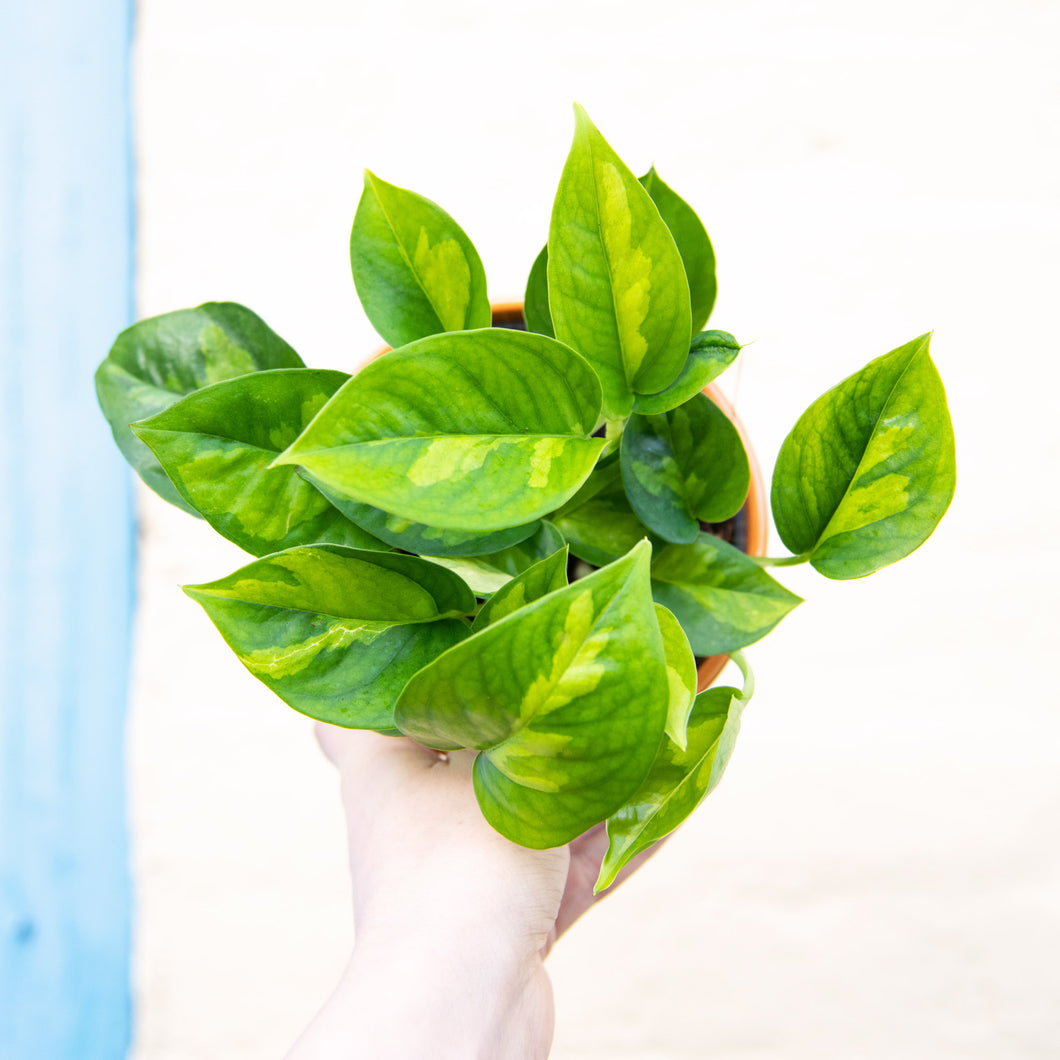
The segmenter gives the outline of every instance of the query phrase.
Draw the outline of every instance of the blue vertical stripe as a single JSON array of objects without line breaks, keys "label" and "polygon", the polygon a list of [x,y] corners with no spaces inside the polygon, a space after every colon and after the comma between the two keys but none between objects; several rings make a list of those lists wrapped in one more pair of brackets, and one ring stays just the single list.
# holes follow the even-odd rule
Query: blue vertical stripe
[{"label": "blue vertical stripe", "polygon": [[4,0],[0,46],[0,573],[0,1056],[7,1060],[111,1060],[127,1055],[130,1036],[130,893],[125,798],[124,736],[132,606],[134,537],[129,480],[94,402],[91,374],[118,330],[131,320],[133,244],[129,85],[132,0]]}]

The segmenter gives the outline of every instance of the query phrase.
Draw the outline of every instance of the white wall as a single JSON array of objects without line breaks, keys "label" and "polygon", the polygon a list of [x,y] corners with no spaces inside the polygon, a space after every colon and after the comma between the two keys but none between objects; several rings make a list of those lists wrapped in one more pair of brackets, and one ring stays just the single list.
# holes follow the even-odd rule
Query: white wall
[{"label": "white wall", "polygon": [[[906,563],[860,582],[832,584],[800,568],[781,577],[809,601],[751,654],[760,687],[725,783],[654,863],[575,930],[550,960],[558,1000],[557,1060],[1051,1057],[1060,1049],[1060,879],[1057,691],[1046,648],[1055,647],[1058,564],[1055,295],[1057,286],[1058,4],[1050,1],[722,2],[344,3],[333,0],[142,0],[138,53],[142,315],[226,297],[251,305],[314,365],[351,369],[378,345],[352,292],[346,245],[363,166],[441,202],[477,242],[496,298],[518,297],[546,226],[578,99],[633,169],[651,163],[701,211],[719,254],[720,297],[712,323],[754,343],[728,386],[768,472],[782,437],[810,399],[868,360],[933,327],[935,357],[949,390],[958,441],[959,494],[937,535]],[[330,988],[351,942],[342,836],[332,776],[313,745],[309,726],[248,676],[177,583],[214,579],[244,562],[238,549],[152,497],[144,497],[142,599],[131,751],[138,888],[138,1057],[142,1060],[279,1056]]]}]

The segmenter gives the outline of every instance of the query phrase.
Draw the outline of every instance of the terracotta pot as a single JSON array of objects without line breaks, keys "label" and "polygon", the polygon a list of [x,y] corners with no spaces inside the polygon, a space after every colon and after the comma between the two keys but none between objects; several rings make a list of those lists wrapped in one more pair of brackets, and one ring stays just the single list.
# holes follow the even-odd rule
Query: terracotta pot
[{"label": "terracotta pot", "polygon": [[[746,450],[750,466],[750,486],[746,502],[735,518],[738,522],[737,535],[738,544],[748,555],[760,556],[765,554],[767,544],[768,520],[764,482],[746,431],[729,402],[713,383],[704,388],[704,393],[727,415],[737,429]],[[510,302],[492,304],[492,321],[495,326],[525,329],[522,303]],[[727,662],[728,656],[720,655],[703,658],[698,667],[698,691],[704,690],[718,677]]]}]

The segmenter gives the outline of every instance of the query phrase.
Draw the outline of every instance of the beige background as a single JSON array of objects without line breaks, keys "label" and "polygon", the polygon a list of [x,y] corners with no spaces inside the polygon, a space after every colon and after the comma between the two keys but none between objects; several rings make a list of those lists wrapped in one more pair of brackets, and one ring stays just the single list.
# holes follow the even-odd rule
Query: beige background
[{"label": "beige background", "polygon": [[[800,568],[781,577],[809,601],[751,654],[760,686],[725,783],[651,866],[568,937],[550,960],[559,1007],[555,1059],[1040,1058],[1060,1056],[1060,794],[1056,679],[1057,470],[1058,35],[1060,4],[1041,1],[900,0],[886,4],[747,2],[340,3],[335,0],[142,0],[136,63],[140,157],[140,311],[144,316],[216,298],[246,302],[315,365],[352,369],[379,344],[355,302],[345,246],[364,167],[437,200],[460,221],[482,252],[494,299],[517,297],[543,238],[578,99],[634,170],[651,164],[702,213],[719,255],[720,298],[712,322],[752,344],[726,383],[768,473],[782,437],[812,398],[866,361],[931,328],[958,435],[959,493],[939,533],[906,563],[857,583],[832,584]],[[344,853],[332,775],[312,744],[310,725],[249,678],[178,584],[213,579],[244,563],[243,554],[194,521],[144,496],[140,627],[130,740],[137,898],[137,1060],[279,1057],[330,989],[351,942]]]}]

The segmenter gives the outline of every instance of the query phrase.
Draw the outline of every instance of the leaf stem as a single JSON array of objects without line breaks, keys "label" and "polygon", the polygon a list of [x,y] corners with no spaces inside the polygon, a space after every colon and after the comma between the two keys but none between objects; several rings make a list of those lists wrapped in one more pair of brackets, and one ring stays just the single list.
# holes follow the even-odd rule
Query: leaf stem
[{"label": "leaf stem", "polygon": [[741,695],[742,700],[746,703],[752,698],[755,688],[755,681],[753,672],[745,656],[739,651],[733,651],[728,653],[729,659],[737,665],[741,672],[744,680],[744,684],[743,691]]},{"label": "leaf stem", "polygon": [[792,556],[778,557],[752,556],[751,558],[753,562],[761,567],[778,567],[799,565],[808,561],[810,557],[810,552]]}]

